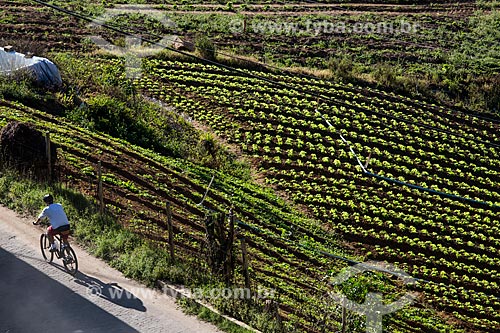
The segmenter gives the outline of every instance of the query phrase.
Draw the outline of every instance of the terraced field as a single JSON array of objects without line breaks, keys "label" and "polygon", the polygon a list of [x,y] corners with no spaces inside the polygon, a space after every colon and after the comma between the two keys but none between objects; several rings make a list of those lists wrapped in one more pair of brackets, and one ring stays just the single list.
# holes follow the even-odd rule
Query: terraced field
[{"label": "terraced field", "polygon": [[[455,34],[459,29],[469,33],[468,22],[480,8],[474,1],[467,0],[458,2],[414,3],[409,4],[353,3],[334,4],[317,2],[309,3],[269,4],[264,3],[223,5],[218,3],[188,4],[157,4],[153,1],[148,1],[151,7],[163,10],[176,25],[175,33],[189,40],[194,40],[201,30],[206,32],[220,49],[233,51],[239,54],[250,54],[263,61],[322,68],[326,68],[331,57],[347,57],[365,66],[387,62],[400,65],[416,73],[424,72],[430,67],[447,63],[446,55],[467,41],[467,35]],[[3,1],[0,6],[3,13],[0,41],[25,46],[43,45],[43,51],[58,50],[91,50],[95,48],[86,38],[92,34],[85,21],[54,11],[33,1],[19,0],[15,1]],[[85,5],[75,1],[54,3],[91,18],[102,14],[105,10],[102,4],[91,2]],[[395,31],[378,32],[375,28],[380,22],[396,27]],[[354,34],[351,30],[368,24],[373,29]],[[410,31],[398,30],[402,22],[416,28]],[[52,22],[48,26],[43,22]],[[109,34],[104,30],[102,34]]]},{"label": "terraced field", "polygon": [[[176,248],[184,260],[197,262],[204,269],[200,254],[204,236],[203,218],[208,211],[226,211],[232,206],[239,220],[238,231],[248,239],[253,283],[278,290],[280,314],[288,331],[318,332],[339,330],[340,310],[325,294],[331,289],[327,281],[354,259],[384,260],[395,264],[420,281],[411,289],[420,295],[414,305],[384,318],[384,328],[391,332],[500,332],[500,235],[499,140],[500,116],[489,109],[482,113],[439,105],[377,89],[279,72],[241,70],[235,71],[196,62],[150,59],[143,61],[145,74],[133,84],[143,93],[158,100],[202,124],[210,126],[211,130],[253,161],[263,179],[278,195],[267,189],[179,159],[173,159],[79,127],[67,121],[10,101],[0,100],[0,124],[13,119],[34,123],[39,129],[51,131],[54,141],[60,146],[62,180],[93,197],[97,160],[103,161],[107,208],[119,216],[124,225],[163,247],[167,247],[166,202],[172,202]],[[362,57],[367,65],[404,63],[404,70],[421,74],[436,66],[440,76],[458,69],[450,66],[444,54],[471,42],[469,20],[479,5],[471,1],[455,3],[393,5],[389,4],[256,4],[235,10],[219,4],[162,5],[190,39],[204,23],[218,46],[253,55],[264,61],[276,61],[285,54],[290,65],[325,66],[324,60],[332,56]],[[27,1],[3,1],[1,39],[51,51],[86,50],[95,48],[85,41],[86,24]],[[232,21],[244,17],[251,28],[274,16],[287,24],[310,18],[316,20],[330,14],[351,24],[404,19],[421,24],[422,33],[391,36],[333,34],[328,45],[321,43],[324,36],[289,36],[228,30]],[[495,59],[473,56],[470,67],[480,72],[494,65]],[[123,69],[123,61],[96,58],[94,62]],[[199,204],[214,172],[216,177],[202,208]],[[67,4],[75,10],[83,9],[76,1]],[[392,282],[386,281],[391,291],[401,289]],[[236,283],[243,284],[243,276],[237,272]],[[94,15],[103,10],[96,4]]]},{"label": "terraced field", "polygon": [[[280,83],[276,85],[256,78],[207,65],[150,60],[149,75],[138,82],[138,87],[200,121],[210,124],[213,131],[258,160],[267,182],[286,194],[296,203],[307,207],[328,229],[369,252],[371,258],[395,262],[412,275],[430,282],[418,286],[425,295],[424,302],[451,313],[457,318],[469,323],[472,329],[499,330],[499,289],[500,248],[498,211],[500,206],[498,138],[499,118],[485,119],[476,114],[468,114],[384,92],[317,80],[263,73],[252,73]],[[343,141],[341,135],[347,139],[371,172],[364,173]],[[424,187],[427,191],[414,189],[398,182]]]},{"label": "terraced field", "polygon": [[[236,53],[253,55],[262,61],[267,62],[321,68],[329,68],[329,59],[345,57],[362,66],[372,67],[376,64],[389,62],[418,73],[427,68],[446,63],[446,53],[450,53],[462,43],[464,36],[454,33],[458,30],[468,31],[468,21],[480,7],[473,1],[463,1],[459,3],[436,3],[430,4],[419,2],[408,4],[370,3],[321,3],[317,2],[280,4],[252,4],[227,6],[217,5],[165,5],[170,16],[179,26],[179,33],[194,39],[200,29],[206,29],[216,45],[222,49],[232,50]],[[379,24],[385,24],[395,27],[394,31],[376,30]],[[408,29],[400,29],[402,23],[407,24]]]},{"label": "terraced field", "polygon": [[[0,42],[4,45],[15,45],[22,52],[33,52],[37,54],[45,53],[49,51],[60,50],[83,50],[82,40],[89,34],[85,29],[85,24],[74,18],[55,13],[47,8],[30,1],[2,1],[0,4],[0,23],[2,28],[0,32]],[[53,22],[49,24],[46,22]]]}]

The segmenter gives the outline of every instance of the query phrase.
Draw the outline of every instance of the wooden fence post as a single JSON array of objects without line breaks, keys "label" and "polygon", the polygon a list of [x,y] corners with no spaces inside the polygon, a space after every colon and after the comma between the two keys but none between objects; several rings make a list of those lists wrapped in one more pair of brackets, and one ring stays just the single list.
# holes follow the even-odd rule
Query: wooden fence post
[{"label": "wooden fence post", "polygon": [[104,210],[103,190],[102,177],[102,168],[101,161],[98,161],[98,194],[100,209],[100,213],[103,214]]},{"label": "wooden fence post", "polygon": [[170,202],[167,202],[167,213],[168,233],[168,237],[170,252],[170,257],[172,262],[174,262],[175,261],[174,246],[173,229],[172,220],[172,215],[171,206]]},{"label": "wooden fence post", "polygon": [[250,290],[250,278],[249,273],[247,248],[246,244],[246,240],[243,236],[241,239],[241,245],[242,257],[244,274],[245,282],[245,288],[249,290]]},{"label": "wooden fence post", "polygon": [[46,137],[45,135],[46,143],[46,154],[48,162],[48,170],[49,182],[53,181],[52,180],[52,164],[51,147],[50,136],[50,132],[46,132]]},{"label": "wooden fence post", "polygon": [[346,316],[346,310],[345,299],[343,300],[342,309],[342,327],[341,332],[344,333],[346,332],[346,327],[347,323]]},{"label": "wooden fence post", "polygon": [[232,207],[229,211],[229,232],[226,243],[226,248],[225,259],[226,263],[225,266],[226,284],[229,285],[234,273],[234,260],[233,255],[234,233],[235,231],[234,226],[234,220],[235,222],[234,215]]},{"label": "wooden fence post", "polygon": [[213,274],[223,278],[226,285],[230,286],[234,273],[234,258],[233,254],[234,236],[234,216],[231,210],[229,216],[223,213],[213,214],[207,214],[205,220],[206,244],[207,253],[206,254],[207,262]]}]

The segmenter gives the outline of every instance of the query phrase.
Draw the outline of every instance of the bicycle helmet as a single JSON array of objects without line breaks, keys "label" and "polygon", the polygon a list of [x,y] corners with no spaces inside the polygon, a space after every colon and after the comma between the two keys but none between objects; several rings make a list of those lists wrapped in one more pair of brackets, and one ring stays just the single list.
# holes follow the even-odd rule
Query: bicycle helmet
[{"label": "bicycle helmet", "polygon": [[46,194],[45,196],[44,194],[43,201],[47,204],[52,204],[53,202],[53,196],[50,194]]}]

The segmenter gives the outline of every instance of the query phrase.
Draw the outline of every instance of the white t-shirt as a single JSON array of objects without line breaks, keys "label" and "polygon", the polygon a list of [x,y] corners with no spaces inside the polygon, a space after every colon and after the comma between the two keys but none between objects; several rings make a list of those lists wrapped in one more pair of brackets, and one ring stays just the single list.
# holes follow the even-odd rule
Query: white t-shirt
[{"label": "white t-shirt", "polygon": [[54,203],[56,204],[51,204],[42,210],[41,215],[40,213],[39,218],[48,218],[51,224],[53,229],[56,229],[62,226],[70,224],[69,223],[68,219],[61,204],[59,203]]}]

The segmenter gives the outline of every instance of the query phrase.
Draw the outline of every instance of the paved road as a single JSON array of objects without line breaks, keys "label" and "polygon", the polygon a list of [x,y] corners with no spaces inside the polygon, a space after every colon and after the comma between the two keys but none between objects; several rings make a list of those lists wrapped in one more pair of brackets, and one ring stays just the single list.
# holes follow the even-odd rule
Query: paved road
[{"label": "paved road", "polygon": [[219,333],[217,329],[182,313],[175,304],[173,299],[157,291],[145,287],[124,277],[121,273],[109,267],[106,263],[91,256],[78,246],[73,245],[79,260],[79,273],[74,277],[66,273],[57,258],[55,264],[49,264],[42,260],[38,242],[42,228],[31,225],[31,220],[20,218],[10,210],[0,206],[0,333],[56,332],[61,333],[113,333],[152,332],[173,333],[188,332]]}]

